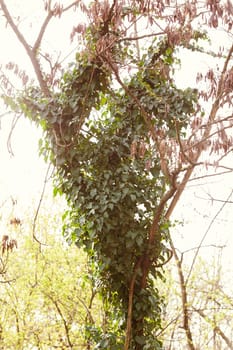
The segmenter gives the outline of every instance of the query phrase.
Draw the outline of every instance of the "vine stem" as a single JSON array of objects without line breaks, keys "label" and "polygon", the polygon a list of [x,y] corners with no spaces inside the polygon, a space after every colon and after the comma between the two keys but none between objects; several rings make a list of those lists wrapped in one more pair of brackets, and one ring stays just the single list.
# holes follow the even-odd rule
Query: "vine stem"
[{"label": "vine stem", "polygon": [[150,230],[148,244],[148,248],[143,260],[142,266],[143,270],[141,282],[141,287],[143,290],[146,286],[147,277],[148,275],[151,262],[150,261],[150,250],[153,245],[155,241],[156,235],[159,231],[159,228],[161,217],[167,203],[172,197],[176,191],[176,187],[175,180],[172,186],[165,194],[161,200],[159,205],[156,210],[152,224]]},{"label": "vine stem", "polygon": [[[154,242],[156,233],[158,230],[159,222],[168,200],[172,198],[171,202],[165,214],[165,219],[169,220],[185,188],[202,153],[202,149],[200,148],[196,155],[192,164],[186,171],[182,180],[179,185],[174,186],[173,184],[161,201],[153,220],[149,235],[149,243],[148,247]],[[224,85],[224,78],[227,68],[229,62],[233,52],[233,45],[230,49],[222,71],[218,86],[216,99],[213,104],[208,120],[204,134],[201,141],[203,142],[210,137],[212,126],[216,118],[217,113],[219,109],[221,97],[223,93]],[[192,339],[192,335],[189,326],[189,322],[187,310],[187,292],[185,288],[184,279],[182,272],[181,266],[178,266],[180,279],[180,282],[184,288],[182,290],[182,297],[183,305],[185,305],[184,312],[184,326],[186,333],[188,344],[190,350],[195,350]],[[154,140],[156,140],[155,130],[152,125],[145,110],[141,105],[139,100],[131,92],[122,81],[117,71],[110,61],[108,63],[114,72],[118,82],[135,102],[141,111],[147,126],[151,133]],[[132,309],[134,288],[136,277],[136,269],[131,280],[129,292],[129,299],[127,320],[126,337],[124,350],[128,350],[130,341],[132,322]],[[145,288],[150,265],[149,255],[145,253],[142,266],[143,270],[141,283],[141,287]],[[176,252],[174,246],[172,246],[172,251],[176,259]]]},{"label": "vine stem", "polygon": [[127,321],[126,326],[124,350],[128,350],[130,345],[131,336],[132,324],[132,318],[133,304],[133,300],[135,283],[137,275],[138,272],[142,262],[142,257],[140,257],[137,262],[134,269],[133,275],[130,282],[129,291],[128,306],[127,317]]}]

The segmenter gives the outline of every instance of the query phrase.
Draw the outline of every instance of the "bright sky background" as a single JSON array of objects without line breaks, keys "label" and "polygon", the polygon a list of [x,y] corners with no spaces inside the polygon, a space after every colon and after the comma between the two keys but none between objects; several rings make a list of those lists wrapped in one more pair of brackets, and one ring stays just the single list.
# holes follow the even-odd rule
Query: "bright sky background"
[{"label": "bright sky background", "polygon": [[[0,214],[4,215],[5,204],[1,209],[2,204],[7,200],[9,208],[11,205],[10,196],[18,199],[17,209],[19,213],[29,208],[33,198],[38,198],[43,185],[45,174],[48,167],[38,155],[38,140],[41,133],[29,122],[22,118],[17,125],[11,139],[14,158],[10,155],[7,149],[7,139],[13,118],[12,114],[0,118],[0,162],[1,166],[0,179]],[[197,246],[208,228],[211,221],[221,207],[223,203],[215,202],[211,203],[208,199],[208,193],[215,198],[222,200],[226,199],[232,189],[233,174],[222,177],[216,177],[190,182],[172,218],[184,221],[184,226],[178,226],[173,232],[175,246],[184,251]],[[233,257],[233,239],[232,235],[233,219],[232,211],[233,204],[228,204],[215,221],[203,244],[207,245],[212,244],[218,245],[226,244],[227,248],[223,252],[224,267],[232,273]],[[0,63],[3,65],[9,61],[16,61],[20,67],[33,74],[30,61],[25,54],[24,50],[19,44],[15,36],[10,29],[5,30],[5,21],[1,16],[0,21],[0,38],[1,46],[5,49],[1,52]],[[53,20],[53,25],[49,26],[48,36],[45,44],[56,51],[64,42],[64,48],[61,57],[65,57],[69,54],[73,55],[73,48],[69,41],[69,34],[72,28],[72,22],[67,14],[62,21]],[[182,69],[177,74],[178,84],[182,87],[195,86],[195,72],[201,68],[205,69],[212,63],[209,58],[195,56],[184,52]],[[30,28],[29,20],[33,22],[33,29],[36,23],[40,24],[39,5],[40,1],[25,1],[7,0],[7,6],[11,6],[17,14],[25,13],[21,23],[22,28],[26,26]],[[35,38],[35,30],[27,30],[26,34],[30,41]],[[209,260],[212,253],[209,249],[203,247],[202,252]],[[223,33],[219,33],[220,40],[227,40]],[[4,106],[0,104],[0,115],[5,112]],[[232,156],[228,160],[232,165]],[[56,31],[51,29],[56,25]],[[229,199],[233,201],[233,196]]]}]

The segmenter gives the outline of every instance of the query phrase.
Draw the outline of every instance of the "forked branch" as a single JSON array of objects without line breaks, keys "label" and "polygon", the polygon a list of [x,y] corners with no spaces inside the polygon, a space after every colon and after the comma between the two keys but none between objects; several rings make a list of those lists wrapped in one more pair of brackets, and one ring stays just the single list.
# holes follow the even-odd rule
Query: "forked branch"
[{"label": "forked branch", "polygon": [[[221,103],[221,98],[224,92],[224,82],[226,71],[227,73],[228,66],[233,54],[233,44],[229,50],[228,55],[225,61],[218,84],[217,91],[217,95],[215,100],[212,106],[209,116],[201,142],[208,139],[211,133],[212,126],[216,119],[218,111],[220,107]],[[184,189],[192,174],[194,169],[194,165],[193,167],[188,168],[172,200],[166,213],[166,219],[170,218],[184,190]],[[197,150],[194,160],[193,158],[193,163],[196,164],[201,155],[203,150],[201,148]]]},{"label": "forked branch", "polygon": [[[20,42],[23,46],[27,53],[30,59],[32,64],[39,83],[41,89],[45,96],[49,96],[49,90],[45,80],[38,60],[35,52],[30,46],[23,35],[18,28],[9,12],[7,7],[5,4],[4,0],[0,0],[0,2],[1,8],[5,16],[7,21],[11,27]],[[38,38],[36,42],[38,45],[43,35],[43,30],[41,30]]]}]

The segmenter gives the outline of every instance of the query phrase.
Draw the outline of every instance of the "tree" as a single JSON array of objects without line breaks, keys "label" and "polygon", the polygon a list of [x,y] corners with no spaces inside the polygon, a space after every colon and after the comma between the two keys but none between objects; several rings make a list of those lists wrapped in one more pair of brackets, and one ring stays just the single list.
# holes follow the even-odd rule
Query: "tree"
[{"label": "tree", "polygon": [[[57,3],[45,2],[45,10],[47,14],[34,44],[29,44],[14,21],[3,0],[0,0],[1,8],[7,21],[26,50],[34,69],[39,85],[26,86],[25,91],[19,96],[5,96],[5,100],[17,112],[22,112],[42,127],[45,133],[41,149],[57,168],[55,190],[66,194],[71,210],[67,213],[65,235],[84,247],[98,272],[103,296],[113,307],[113,314],[108,318],[118,322],[120,328],[111,332],[112,322],[102,330],[102,348],[129,349],[160,349],[162,345],[156,335],[160,327],[161,300],[154,284],[155,280],[163,275],[162,267],[176,252],[169,233],[170,217],[186,185],[197,166],[205,165],[216,169],[233,170],[220,163],[232,149],[232,138],[228,132],[232,125],[232,45],[217,53],[209,50],[205,42],[208,38],[207,28],[217,32],[220,23],[228,34],[232,27],[232,6],[229,1],[221,3],[213,1],[181,4],[170,2],[135,1],[96,1],[87,6],[82,1],[76,1],[65,7]],[[87,23],[80,23],[73,28],[72,39],[78,34],[82,49],[78,50],[74,62],[60,71],[59,61],[53,62],[49,55],[42,52],[42,40],[51,18],[61,17],[72,7],[87,17]],[[207,83],[202,90],[179,89],[174,82],[174,70],[178,62],[177,55],[181,49],[204,53],[219,58],[219,68],[216,72],[212,69],[198,75],[198,81]],[[189,349],[195,349],[189,326],[189,321],[186,316],[185,330]],[[51,69],[48,73],[43,67],[42,58],[49,62]],[[211,101],[210,110],[206,112],[202,102]],[[211,160],[203,161],[204,154],[211,155]]]},{"label": "tree", "polygon": [[[163,311],[163,327],[161,331],[164,346],[165,350],[182,349],[186,347],[186,342],[183,329],[184,325],[184,314],[182,301],[184,292],[186,295],[186,301],[188,301],[186,308],[188,314],[190,327],[195,349],[232,349],[232,308],[229,296],[231,293],[231,287],[224,281],[227,277],[224,273],[222,266],[224,254],[224,247],[214,247],[215,251],[214,255],[209,260],[205,259],[199,258],[191,276],[190,271],[190,266],[185,261],[184,255],[190,254],[190,251],[182,254],[182,262],[180,265],[181,271],[177,270],[173,263],[166,268],[166,284],[163,292],[166,302],[166,306]],[[177,287],[180,283],[180,273],[182,273],[185,282],[183,286]],[[203,247],[204,251],[210,247]]]},{"label": "tree", "polygon": [[49,349],[88,349],[84,335],[85,323],[97,329],[103,322],[101,300],[97,298],[97,290],[94,290],[94,276],[90,276],[86,255],[81,249],[77,250],[76,245],[68,246],[63,240],[61,234],[61,221],[59,225],[57,216],[61,217],[64,207],[57,201],[52,200],[53,205],[48,212],[48,208],[51,203],[51,198],[44,200],[44,204],[47,208],[46,212],[41,210],[37,219],[36,231],[42,242],[40,243],[34,239],[33,230],[34,222],[31,211],[36,215],[36,210],[32,202],[30,212],[23,212],[20,220],[13,217],[6,218],[9,224],[5,229],[10,238],[17,235],[18,247],[11,251],[1,253],[1,259],[8,262],[0,281],[1,287],[0,295],[1,307],[0,315],[1,343],[1,349]]}]

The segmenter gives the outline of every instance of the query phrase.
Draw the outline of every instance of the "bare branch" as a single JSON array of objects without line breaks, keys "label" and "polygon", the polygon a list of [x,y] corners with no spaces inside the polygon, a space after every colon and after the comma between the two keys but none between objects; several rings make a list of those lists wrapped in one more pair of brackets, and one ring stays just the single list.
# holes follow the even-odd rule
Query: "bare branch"
[{"label": "bare branch", "polygon": [[15,116],[11,124],[11,128],[8,136],[7,142],[7,146],[8,152],[12,155],[10,156],[14,156],[13,150],[11,144],[11,140],[13,132],[16,126],[18,121],[19,121],[20,115],[16,116]]},{"label": "bare branch", "polygon": [[[233,45],[232,45],[228,53],[228,55],[224,65],[218,85],[217,92],[217,96],[213,104],[208,120],[205,131],[203,135],[202,140],[206,140],[209,136],[211,132],[212,125],[215,120],[220,104],[221,97],[223,93],[224,89],[224,80],[225,74],[227,70],[228,65],[233,53]],[[166,218],[169,219],[172,213],[184,190],[184,189],[192,174],[194,169],[194,167],[190,167],[186,172],[172,200],[166,213]],[[202,153],[202,149],[199,149],[196,155],[195,156],[194,163],[198,163],[197,162],[199,158]]]},{"label": "bare branch", "polygon": [[189,350],[195,350],[195,348],[193,342],[192,335],[189,323],[188,301],[187,290],[187,284],[184,277],[182,266],[182,257],[180,260],[179,258],[176,250],[172,241],[170,239],[170,243],[173,254],[174,257],[176,262],[178,274],[180,282],[181,295],[182,305],[183,325],[184,330],[185,330],[187,341],[187,345]]},{"label": "bare branch", "polygon": [[213,247],[212,248],[218,249],[222,249],[226,247],[226,245],[220,245],[210,244],[208,245],[202,245],[201,247],[197,246],[199,247],[195,247],[188,249],[184,251],[182,251],[182,255],[183,255],[192,251],[196,251],[196,250],[201,248],[201,249]]},{"label": "bare branch", "polygon": [[126,37],[125,37],[121,39],[117,40],[118,42],[127,41],[137,41],[143,39],[157,36],[165,34],[164,32],[156,32],[158,33],[145,34],[140,36]]},{"label": "bare branch", "polygon": [[49,176],[50,178],[49,172],[50,174],[51,163],[50,163],[47,170],[45,177],[43,186],[40,198],[33,221],[33,225],[32,232],[33,240],[34,240],[38,243],[40,248],[41,248],[41,245],[47,246],[47,244],[43,243],[37,238],[36,233],[36,224],[40,209],[44,196],[45,191],[48,180]]},{"label": "bare branch", "polygon": [[51,11],[49,11],[41,27],[40,31],[36,40],[34,44],[32,50],[32,52],[36,57],[37,53],[37,52],[41,44],[42,39],[46,29],[50,21],[53,16],[53,12]]},{"label": "bare branch", "polygon": [[189,272],[186,278],[185,284],[187,285],[188,281],[190,277],[195,263],[201,247],[204,241],[212,226],[216,219],[222,211],[228,202],[231,197],[233,193],[233,188],[230,193],[227,197],[223,204],[219,209],[212,219],[209,225],[200,242],[197,249],[192,262]]},{"label": "bare branch", "polygon": [[[221,329],[219,326],[215,325],[214,326],[214,331],[220,335],[223,340],[224,340],[228,347],[228,349],[233,350],[233,343],[231,341]],[[213,321],[209,319],[207,315],[202,311],[204,310],[198,309],[193,307],[193,310],[197,312],[204,320],[212,325]]]},{"label": "bare branch", "polygon": [[16,281],[15,277],[14,279],[8,280],[0,280],[0,285],[1,283],[4,284],[6,283],[9,284]]},{"label": "bare branch", "polygon": [[68,11],[70,9],[75,6],[77,6],[80,2],[80,0],[77,0],[75,1],[69,5],[67,5],[64,9],[63,7],[62,12]]},{"label": "bare branch", "polygon": [[[233,170],[233,169],[228,169],[230,170],[219,172],[220,173],[216,173],[205,175],[200,176],[191,178],[190,180],[189,178],[189,184],[192,181],[196,181],[202,179],[210,177],[214,177],[223,175],[231,173]],[[218,166],[219,169],[222,166]]]},{"label": "bare branch", "polygon": [[214,202],[219,202],[229,204],[233,204],[233,201],[229,200],[226,201],[225,199],[219,199],[215,198],[208,193],[207,194],[209,198],[205,198],[200,196],[195,196],[198,198],[202,200]]},{"label": "bare branch", "polygon": [[[227,171],[225,172],[232,172],[233,170],[233,168],[222,165],[218,165],[216,166],[215,162],[214,164],[206,162],[207,163],[203,162],[198,163],[201,165],[203,165],[210,166],[215,168],[224,169]],[[206,176],[208,176],[207,174]]]},{"label": "bare branch", "polygon": [[70,349],[73,349],[73,345],[70,338],[70,326],[63,313],[58,301],[49,294],[47,293],[44,294],[52,301],[55,306],[55,307],[57,310],[59,315],[60,315],[62,322],[63,323],[66,336],[67,341]]},{"label": "bare branch", "polygon": [[18,39],[25,49],[30,59],[32,64],[39,83],[42,91],[46,96],[49,96],[49,90],[45,80],[39,63],[37,59],[35,54],[21,32],[20,32],[18,28],[14,22],[5,4],[4,0],[0,0],[0,2],[1,8],[5,16],[7,21],[10,25],[11,27]]},{"label": "bare branch", "polygon": [[[38,48],[40,47],[42,39],[44,35],[46,29],[50,21],[54,15],[53,11],[49,4],[48,9],[48,13],[41,27],[40,31],[32,49],[33,52],[36,56]],[[75,1],[66,7],[64,8],[62,8],[62,13],[63,13],[76,5],[81,1],[79,0],[77,0]]]}]

